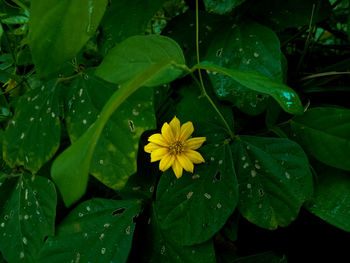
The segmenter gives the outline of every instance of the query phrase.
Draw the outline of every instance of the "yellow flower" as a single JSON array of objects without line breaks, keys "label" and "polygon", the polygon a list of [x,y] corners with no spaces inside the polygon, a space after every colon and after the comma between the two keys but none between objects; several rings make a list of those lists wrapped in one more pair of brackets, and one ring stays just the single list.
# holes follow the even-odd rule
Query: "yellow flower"
[{"label": "yellow flower", "polygon": [[194,130],[192,122],[187,122],[180,126],[180,122],[178,118],[174,117],[169,124],[166,121],[161,128],[161,133],[154,134],[148,138],[149,143],[144,147],[144,151],[151,154],[151,162],[155,162],[160,160],[159,167],[160,171],[167,171],[171,166],[177,178],[181,178],[184,169],[189,172],[193,173],[194,165],[192,164],[197,164],[205,162],[201,154],[196,151],[205,141],[207,137],[201,137],[189,138]]}]

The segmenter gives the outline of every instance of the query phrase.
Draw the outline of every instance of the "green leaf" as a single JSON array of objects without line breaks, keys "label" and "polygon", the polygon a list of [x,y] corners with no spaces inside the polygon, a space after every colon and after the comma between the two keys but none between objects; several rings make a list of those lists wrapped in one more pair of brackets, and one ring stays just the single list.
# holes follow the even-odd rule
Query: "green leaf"
[{"label": "green leaf", "polygon": [[204,4],[207,11],[212,12],[219,14],[222,14],[231,12],[233,8],[234,8],[240,5],[246,1],[244,0],[204,0]]},{"label": "green leaf", "polygon": [[44,243],[44,239],[49,235],[54,235],[54,228],[56,209],[56,201],[57,197],[54,185],[51,181],[43,177],[35,176],[31,176],[26,174],[14,178],[8,179],[0,178],[0,202],[1,206],[0,215],[0,249],[5,259],[9,262],[31,262],[36,263],[38,254]]},{"label": "green leaf", "polygon": [[147,241],[142,247],[139,251],[144,251],[146,254],[141,262],[158,263],[184,263],[182,262],[191,263],[215,263],[215,253],[212,240],[202,244],[191,246],[181,246],[168,237],[167,232],[162,230],[159,222],[158,215],[153,205],[152,214],[149,219],[145,237],[148,237]]},{"label": "green leaf", "polygon": [[[187,65],[192,66],[197,64],[196,49],[196,43],[195,39],[196,33],[195,19],[196,15],[195,10],[188,9],[184,14],[181,14],[168,21],[167,25],[161,33],[175,40],[179,44],[183,51],[187,62]],[[199,30],[200,56],[205,53],[212,39],[215,39],[217,30],[221,28],[227,24],[231,22],[226,16],[222,16],[213,14],[199,10]]]},{"label": "green leaf", "polygon": [[[209,61],[217,65],[235,70],[246,70],[255,71],[276,81],[282,82],[283,78],[281,59],[280,42],[278,38],[274,32],[268,28],[249,20],[244,20],[237,25],[235,24],[228,29],[224,27],[216,31],[215,37],[211,42],[203,60]],[[268,103],[268,93],[259,91],[251,90],[243,84],[227,75],[217,74],[214,72],[209,72],[209,76],[217,95],[219,99],[229,101],[245,113],[255,115],[259,114],[265,110]]]},{"label": "green leaf", "polygon": [[3,144],[3,153],[4,159],[10,167],[23,166],[33,173],[36,173],[45,163],[51,159],[58,149],[60,141],[59,98],[60,87],[56,80],[52,80],[36,88],[29,92],[18,101],[14,118],[10,123],[5,133]]},{"label": "green leaf", "polygon": [[[118,84],[122,84],[134,78],[138,74],[149,67],[159,62],[166,61],[170,61],[181,66],[185,66],[185,60],[181,49],[175,41],[167,37],[158,35],[149,35],[147,36],[134,36],[125,40],[111,50],[104,59],[96,71],[96,75],[107,81]],[[149,80],[143,85],[148,86],[156,86],[170,82],[181,76],[184,70],[172,66],[166,68],[156,76]]]},{"label": "green leaf", "polygon": [[350,184],[350,179],[349,174],[337,169],[325,168],[318,173],[318,179],[315,188],[315,195],[310,201],[306,203],[306,208],[312,213],[329,223],[345,231],[350,232],[350,198],[349,194]]},{"label": "green leaf", "polygon": [[72,59],[77,54],[87,41],[95,32],[104,13],[107,4],[107,0],[63,0],[59,1],[53,0],[32,0],[30,14],[31,14],[30,23],[29,41],[35,66],[37,71],[41,77],[46,77],[54,74],[58,72],[65,61]]},{"label": "green leaf", "polygon": [[[187,85],[183,85],[178,91],[181,97],[181,101],[176,106],[175,112],[173,114],[177,116],[183,124],[188,121],[190,121],[194,124],[194,130],[193,137],[198,137],[206,136],[206,143],[211,144],[216,144],[221,143],[229,138],[229,134],[221,118],[207,99],[200,94],[200,89],[193,83]],[[232,113],[232,109],[230,106],[214,103],[229,125],[233,130],[234,122]],[[211,98],[214,98],[214,94],[210,94]],[[170,121],[170,119],[165,121]]]},{"label": "green leaf", "polygon": [[177,179],[172,171],[170,170],[162,175],[158,185],[156,207],[157,212],[161,229],[173,240],[182,245],[192,245],[201,243],[207,241],[220,229],[221,229],[236,207],[238,199],[238,185],[234,170],[232,157],[230,149],[227,144],[222,143],[214,145],[206,145],[199,150],[204,156],[205,164],[196,165],[193,175],[185,172],[181,178]]},{"label": "green leaf", "polygon": [[265,76],[253,71],[246,71],[230,69],[219,66],[214,64],[208,63],[204,63],[195,66],[194,69],[198,68],[203,69],[209,71],[209,74],[216,74],[220,73],[228,76],[243,86],[255,91],[272,96],[286,112],[293,114],[303,114],[303,108],[300,100],[298,96],[292,89],[285,85],[279,82],[277,82]]},{"label": "green leaf", "polygon": [[291,120],[291,127],[293,134],[293,140],[296,140],[303,148],[306,152],[316,159],[330,166],[350,171],[349,153],[350,151],[350,110],[337,108],[326,107],[309,109],[304,115],[296,117]]},{"label": "green leaf", "polygon": [[287,28],[298,28],[304,26],[309,26],[311,17],[313,23],[317,23],[327,18],[331,12],[331,6],[327,0],[292,0],[284,1],[282,6],[279,0],[260,0],[260,1],[252,3],[250,10],[252,17],[272,28],[281,31]]},{"label": "green leaf", "polygon": [[90,169],[90,165],[96,145],[104,127],[111,116],[118,107],[134,92],[159,73],[170,66],[171,62],[165,60],[164,62],[153,65],[139,74],[132,80],[116,91],[109,99],[103,108],[97,121],[91,125],[87,131],[72,145],[56,158],[51,168],[51,175],[58,187],[62,195],[64,201],[67,206],[69,206],[75,202],[85,193],[88,180],[88,173]]},{"label": "green leaf", "polygon": [[241,214],[249,221],[263,228],[270,229],[275,229],[279,226],[287,226],[295,219],[303,202],[309,198],[313,192],[313,183],[308,161],[305,154],[299,145],[294,142],[287,139],[275,138],[267,138],[248,136],[240,136],[240,138],[234,142],[232,148],[239,185],[239,202],[238,207]]},{"label": "green leaf", "polygon": [[[130,176],[136,172],[136,163],[138,148],[138,143],[141,135],[145,130],[155,129],[155,121],[153,99],[153,88],[143,87],[134,93],[124,102],[120,106],[117,112],[112,115],[100,137],[96,146],[91,162],[90,173],[106,185],[111,188],[118,190],[122,188]],[[96,121],[98,115],[107,101],[119,87],[104,81],[93,76],[93,72],[89,71],[83,76],[77,78],[71,83],[69,92],[66,99],[68,111],[66,115],[66,120],[68,132],[73,144],[83,134],[92,123]]]},{"label": "green leaf", "polygon": [[130,251],[132,242],[135,225],[134,219],[138,214],[140,210],[140,202],[129,200],[112,200],[95,198],[82,203],[75,207],[59,226],[57,232],[56,236],[47,240],[43,249],[40,254],[40,258],[39,262],[43,263],[48,262],[52,263],[71,262],[126,262]]},{"label": "green leaf", "polygon": [[131,36],[144,33],[149,22],[155,14],[162,6],[165,0],[119,0],[117,1],[112,1],[106,11],[101,23],[102,31],[101,48],[103,54],[107,54],[110,48],[114,47],[118,43]]},{"label": "green leaf", "polygon": [[137,159],[137,173],[131,176],[130,176],[123,189],[122,189],[117,193],[124,199],[138,199],[145,200],[145,202],[152,200],[158,179],[161,173],[159,170],[159,167],[157,163],[150,163],[149,153],[144,152],[144,146],[148,143],[147,138],[154,133],[151,131],[147,131],[142,135],[140,139],[138,152]]}]

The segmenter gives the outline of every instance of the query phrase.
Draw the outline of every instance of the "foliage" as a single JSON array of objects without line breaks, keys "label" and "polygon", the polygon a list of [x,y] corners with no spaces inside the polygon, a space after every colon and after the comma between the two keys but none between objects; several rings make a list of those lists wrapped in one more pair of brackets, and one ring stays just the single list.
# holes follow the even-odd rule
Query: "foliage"
[{"label": "foliage", "polygon": [[[349,70],[349,1],[322,0],[286,1],[282,6],[279,0],[160,0],[152,1],[100,0],[2,0],[0,4],[0,80],[2,87],[0,95],[0,140],[2,147],[0,163],[0,262],[209,262],[292,262],[293,256],[284,250],[263,251],[255,248],[241,248],[241,231],[253,226],[268,230],[289,229],[301,212],[349,233],[350,189],[350,107],[340,99],[350,93],[348,82]],[[185,172],[178,180],[171,169],[162,173],[144,150],[148,137],[159,131],[164,123],[170,121],[175,116],[184,122],[191,121],[194,126],[193,137],[206,137],[206,142],[199,150],[206,162],[195,166],[193,173]]]}]

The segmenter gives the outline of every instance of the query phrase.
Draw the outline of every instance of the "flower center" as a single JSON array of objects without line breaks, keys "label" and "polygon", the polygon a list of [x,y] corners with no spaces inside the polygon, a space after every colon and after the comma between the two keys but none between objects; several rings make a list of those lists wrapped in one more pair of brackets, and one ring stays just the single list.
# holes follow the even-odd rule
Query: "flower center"
[{"label": "flower center", "polygon": [[169,146],[168,150],[169,148],[169,153],[172,155],[176,155],[180,154],[183,150],[183,144],[179,141],[174,142],[171,146]]}]

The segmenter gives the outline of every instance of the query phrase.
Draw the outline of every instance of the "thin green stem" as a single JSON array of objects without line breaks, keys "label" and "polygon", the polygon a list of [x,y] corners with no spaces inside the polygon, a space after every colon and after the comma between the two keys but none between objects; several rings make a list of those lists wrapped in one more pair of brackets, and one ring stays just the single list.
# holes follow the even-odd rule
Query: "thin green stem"
[{"label": "thin green stem", "polygon": [[235,136],[226,120],[222,114],[213,101],[207,93],[203,86],[202,86],[200,82],[191,71],[190,74],[191,76],[202,91],[202,95],[201,96],[206,98],[212,106],[222,120],[226,128],[230,135],[230,136],[232,140]]},{"label": "thin green stem", "polygon": [[[213,101],[208,94],[205,88],[200,68],[198,68],[199,81],[196,77],[195,77],[192,70],[189,71],[190,74],[195,81],[199,87],[201,91],[201,95],[207,99],[219,116],[222,120],[232,140],[235,137],[234,134],[226,120]],[[196,48],[197,62],[198,66],[200,64],[199,45],[199,13],[198,0],[196,0]]]}]

